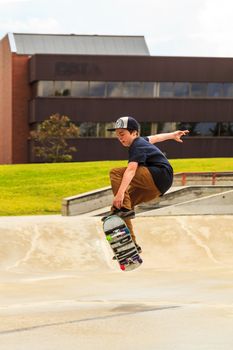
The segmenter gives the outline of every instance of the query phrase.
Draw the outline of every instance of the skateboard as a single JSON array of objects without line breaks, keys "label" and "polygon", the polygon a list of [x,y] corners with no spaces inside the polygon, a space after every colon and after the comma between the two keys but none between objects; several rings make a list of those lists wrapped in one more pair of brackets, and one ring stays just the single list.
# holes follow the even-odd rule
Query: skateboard
[{"label": "skateboard", "polygon": [[134,241],[133,241],[129,230],[127,226],[123,220],[119,216],[115,215],[111,215],[106,218],[103,222],[103,229],[107,240],[122,271],[129,271],[133,270],[137,268],[141,265],[143,261],[140,256],[135,245]]}]

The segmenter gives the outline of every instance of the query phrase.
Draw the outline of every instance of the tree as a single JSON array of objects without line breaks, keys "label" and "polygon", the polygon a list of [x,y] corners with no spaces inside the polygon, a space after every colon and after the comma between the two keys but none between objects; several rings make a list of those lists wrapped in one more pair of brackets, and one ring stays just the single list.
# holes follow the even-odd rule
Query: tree
[{"label": "tree", "polygon": [[68,117],[57,113],[51,116],[40,124],[38,130],[32,131],[30,133],[30,137],[35,143],[33,149],[35,155],[41,159],[46,162],[66,162],[72,160],[72,156],[73,155],[69,154],[77,151],[75,147],[70,147],[67,142],[68,139],[73,138],[78,136],[78,127],[70,121]]}]

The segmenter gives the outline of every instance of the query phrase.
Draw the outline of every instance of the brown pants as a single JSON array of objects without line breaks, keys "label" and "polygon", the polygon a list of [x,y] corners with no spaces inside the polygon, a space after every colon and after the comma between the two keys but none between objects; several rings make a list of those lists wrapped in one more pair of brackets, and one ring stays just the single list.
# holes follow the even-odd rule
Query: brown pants
[{"label": "brown pants", "polygon": [[[143,166],[138,166],[135,175],[132,180],[128,188],[125,193],[124,197],[123,206],[128,209],[134,209],[135,206],[143,202],[149,201],[157,197],[161,194],[154,182],[151,174],[147,168]],[[115,168],[110,171],[110,178],[113,194],[116,195],[120,186],[126,167],[122,168]],[[136,241],[135,235],[133,229],[132,223],[130,219],[125,219],[126,224],[130,230],[133,240]]]}]

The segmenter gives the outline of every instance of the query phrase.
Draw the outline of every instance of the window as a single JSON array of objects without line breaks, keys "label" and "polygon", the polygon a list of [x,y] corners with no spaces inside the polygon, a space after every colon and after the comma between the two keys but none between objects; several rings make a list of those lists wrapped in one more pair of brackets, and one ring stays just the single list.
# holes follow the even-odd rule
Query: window
[{"label": "window", "polygon": [[166,133],[175,131],[177,128],[177,123],[175,122],[159,122],[158,124],[158,128],[157,133]]},{"label": "window", "polygon": [[35,84],[37,96],[46,97],[53,96],[66,97],[64,96],[81,97],[102,97],[106,98],[110,97],[123,98],[154,98],[159,97],[170,98],[174,97],[187,98],[191,97],[194,98],[207,98],[205,97],[214,98],[233,98],[233,83],[207,83],[173,82],[140,82],[136,81],[132,82],[127,81],[123,82],[95,81],[40,81]]},{"label": "window", "polygon": [[140,122],[140,135],[143,136],[150,136],[151,134],[151,127],[152,123],[150,122]]},{"label": "window", "polygon": [[179,82],[180,83],[175,83],[174,86],[174,96],[179,97],[188,97],[189,95],[189,83],[185,83]]},{"label": "window", "polygon": [[97,123],[96,132],[96,136],[99,137],[105,137],[107,136],[106,133],[105,123]]},{"label": "window", "polygon": [[231,97],[232,99],[233,95],[233,83],[224,83],[223,86],[223,96],[226,97]]},{"label": "window", "polygon": [[142,84],[142,88],[140,97],[152,97],[156,96],[156,83],[152,82],[143,82]]},{"label": "window", "polygon": [[157,134],[158,132],[158,123],[156,123],[152,122],[151,125],[151,135]]},{"label": "window", "polygon": [[189,129],[189,136],[218,136],[219,134],[219,123],[213,122],[182,122],[177,124],[177,128],[181,130]]},{"label": "window", "polygon": [[218,136],[219,134],[219,124],[215,122],[205,122],[201,123],[203,122],[199,123],[195,123],[195,133],[196,131],[197,135],[206,136]]},{"label": "window", "polygon": [[223,95],[223,84],[219,83],[208,83],[207,92],[207,96],[210,97],[222,97]]},{"label": "window", "polygon": [[229,122],[224,122],[220,123],[220,136],[233,136],[233,123]]},{"label": "window", "polygon": [[89,122],[83,122],[78,125],[79,127],[79,136],[82,137],[96,137],[97,133],[97,123]]},{"label": "window", "polygon": [[71,94],[71,81],[55,81],[54,85],[55,91],[55,96],[70,96]]},{"label": "window", "polygon": [[159,96],[162,97],[173,97],[173,83],[169,82],[162,82],[160,83],[159,84]]},{"label": "window", "polygon": [[54,82],[52,81],[39,81],[37,85],[37,96],[47,97],[50,96],[54,96]]},{"label": "window", "polygon": [[89,95],[89,96],[94,97],[105,97],[105,86],[106,86],[105,82],[90,82]]},{"label": "window", "polygon": [[111,128],[112,128],[115,126],[115,122],[108,123],[102,122],[79,122],[77,123],[76,123],[79,128],[79,137],[97,137],[106,138],[104,137],[111,138],[116,138],[116,134],[115,132],[111,132],[106,129]]},{"label": "window", "polygon": [[207,84],[205,83],[191,83],[191,96],[194,97],[206,97],[207,93]]},{"label": "window", "polygon": [[107,82],[107,96],[110,97],[122,97],[123,92],[122,91],[122,83],[120,82]]},{"label": "window", "polygon": [[142,84],[139,82],[124,82],[123,85],[123,97],[140,97],[141,95],[142,88]]},{"label": "window", "polygon": [[105,131],[106,138],[107,137],[116,138],[116,133],[113,131],[109,131],[106,129],[114,128],[115,126],[115,122],[106,122],[108,123],[104,123]]},{"label": "window", "polygon": [[72,84],[72,96],[77,97],[87,97],[88,95],[88,82],[86,81],[73,81]]}]

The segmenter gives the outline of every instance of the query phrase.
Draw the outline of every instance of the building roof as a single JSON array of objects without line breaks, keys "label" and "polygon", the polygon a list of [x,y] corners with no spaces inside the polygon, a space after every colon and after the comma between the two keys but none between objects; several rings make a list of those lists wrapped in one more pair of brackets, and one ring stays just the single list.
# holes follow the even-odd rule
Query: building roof
[{"label": "building roof", "polygon": [[20,54],[26,54],[30,55],[35,54],[74,54],[97,55],[149,55],[149,51],[144,36],[117,36],[95,35],[54,34],[32,34],[12,33],[8,33],[11,51]]}]

